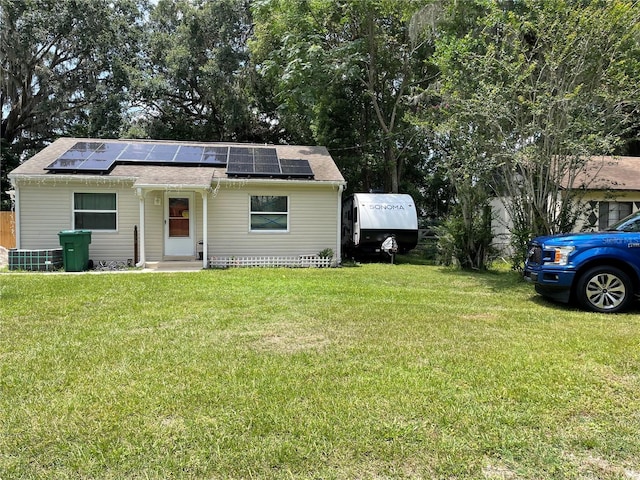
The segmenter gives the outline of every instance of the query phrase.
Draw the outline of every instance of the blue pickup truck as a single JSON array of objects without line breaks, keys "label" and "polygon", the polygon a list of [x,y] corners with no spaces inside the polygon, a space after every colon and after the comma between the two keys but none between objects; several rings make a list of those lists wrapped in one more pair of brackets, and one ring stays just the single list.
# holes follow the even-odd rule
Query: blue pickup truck
[{"label": "blue pickup truck", "polygon": [[535,238],[529,245],[528,256],[525,264],[524,275],[525,279],[533,283],[537,292],[546,297],[565,303],[576,301],[581,307],[592,311],[609,313],[620,312],[627,308],[640,295],[640,210],[614,225],[604,232],[565,234]]}]

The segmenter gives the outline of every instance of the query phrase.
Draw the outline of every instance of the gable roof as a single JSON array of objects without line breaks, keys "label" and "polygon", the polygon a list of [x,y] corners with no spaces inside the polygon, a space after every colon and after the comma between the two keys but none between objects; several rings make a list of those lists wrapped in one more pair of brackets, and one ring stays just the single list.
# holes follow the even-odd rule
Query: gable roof
[{"label": "gable roof", "polygon": [[[168,141],[160,140],[117,140],[74,138],[65,137],[57,140],[10,172],[9,177],[15,179],[34,176],[46,178],[70,174],[54,173],[46,170],[53,162],[79,142],[91,142],[127,144],[132,142],[156,145],[174,145],[194,147],[266,147],[275,149],[280,159],[306,159],[313,173],[313,179],[294,180],[308,182],[337,182],[344,183],[344,178],[326,148],[321,146],[269,145],[259,144]],[[225,167],[217,166],[178,166],[154,165],[139,163],[129,163],[125,164],[117,164],[108,172],[101,174],[82,173],[73,174],[74,177],[97,177],[120,179],[133,179],[136,185],[141,186],[161,185],[182,186],[210,186],[214,178],[229,178]],[[264,178],[265,182],[270,178]]]},{"label": "gable roof", "polygon": [[574,183],[574,187],[582,187],[588,190],[613,190],[640,191],[640,157],[616,156],[594,156],[589,159],[583,172],[578,175]]}]

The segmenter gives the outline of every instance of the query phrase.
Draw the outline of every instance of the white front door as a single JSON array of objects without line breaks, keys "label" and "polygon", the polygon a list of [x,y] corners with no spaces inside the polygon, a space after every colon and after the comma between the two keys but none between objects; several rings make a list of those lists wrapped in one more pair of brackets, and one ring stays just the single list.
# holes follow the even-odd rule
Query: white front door
[{"label": "white front door", "polygon": [[165,256],[193,256],[195,253],[195,247],[194,230],[195,216],[193,210],[194,201],[193,194],[189,193],[167,193],[165,201]]}]

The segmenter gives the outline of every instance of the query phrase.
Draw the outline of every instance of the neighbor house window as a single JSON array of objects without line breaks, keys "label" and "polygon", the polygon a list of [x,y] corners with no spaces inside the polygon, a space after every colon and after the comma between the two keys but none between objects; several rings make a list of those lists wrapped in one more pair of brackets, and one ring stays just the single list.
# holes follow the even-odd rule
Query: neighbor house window
[{"label": "neighbor house window", "polygon": [[250,227],[251,231],[288,231],[288,197],[284,196],[251,196],[251,214]]},{"label": "neighbor house window", "polygon": [[99,230],[106,230],[115,231],[117,228],[117,202],[115,193],[74,193],[74,229]]},{"label": "neighbor house window", "polygon": [[599,230],[605,230],[615,223],[631,214],[633,209],[633,202],[599,202],[599,213],[598,224]]}]

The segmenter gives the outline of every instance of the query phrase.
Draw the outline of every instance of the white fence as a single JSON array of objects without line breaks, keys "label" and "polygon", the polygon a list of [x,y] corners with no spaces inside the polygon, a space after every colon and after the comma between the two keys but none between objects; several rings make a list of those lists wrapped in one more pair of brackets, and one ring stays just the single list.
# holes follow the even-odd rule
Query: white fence
[{"label": "white fence", "polygon": [[334,267],[338,264],[335,259],[330,257],[320,257],[316,255],[303,255],[294,257],[272,256],[248,257],[235,256],[227,257],[210,257],[208,264],[209,268],[255,267],[289,267],[293,268],[316,267]]}]

